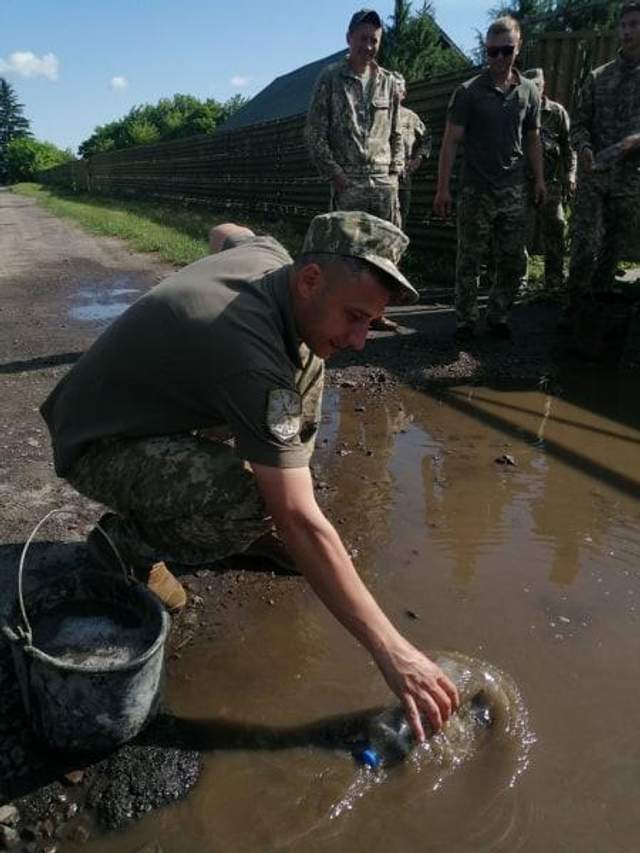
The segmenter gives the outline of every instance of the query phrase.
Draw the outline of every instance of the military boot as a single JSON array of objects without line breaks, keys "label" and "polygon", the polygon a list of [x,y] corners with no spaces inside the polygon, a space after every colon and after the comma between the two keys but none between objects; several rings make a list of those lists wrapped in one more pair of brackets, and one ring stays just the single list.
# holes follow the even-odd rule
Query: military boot
[{"label": "military boot", "polygon": [[[133,574],[136,579],[145,584],[162,602],[169,611],[176,612],[185,606],[187,598],[185,589],[162,561],[144,564],[132,558],[127,549],[118,539],[116,530],[119,518],[113,513],[107,513],[99,520],[98,524],[90,533],[87,539],[87,548],[94,561],[104,570],[110,572],[122,572],[124,563],[124,570]],[[98,528],[102,528],[118,550],[122,563],[105,537]]]}]

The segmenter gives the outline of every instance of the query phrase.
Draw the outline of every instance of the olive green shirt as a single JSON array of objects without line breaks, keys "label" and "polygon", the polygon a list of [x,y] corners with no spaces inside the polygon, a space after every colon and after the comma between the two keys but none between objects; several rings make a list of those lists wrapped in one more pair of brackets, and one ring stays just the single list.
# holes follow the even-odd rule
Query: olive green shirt
[{"label": "olive green shirt", "polygon": [[95,342],[56,387],[40,409],[51,433],[57,474],[64,476],[87,448],[96,441],[178,434],[213,428],[216,435],[234,438],[236,454],[250,462],[278,467],[304,467],[309,463],[319,422],[324,365],[298,338],[293,315],[289,284],[292,259],[280,244],[268,236],[227,240],[224,251],[195,262],[164,280],[133,304]]},{"label": "olive green shirt", "polygon": [[525,155],[523,142],[528,131],[540,129],[540,96],[535,85],[514,70],[516,81],[505,93],[496,86],[488,70],[464,83],[456,89],[451,99],[448,110],[448,119],[452,124],[465,128],[464,143],[462,186],[470,185],[485,189],[501,189],[525,182]]}]

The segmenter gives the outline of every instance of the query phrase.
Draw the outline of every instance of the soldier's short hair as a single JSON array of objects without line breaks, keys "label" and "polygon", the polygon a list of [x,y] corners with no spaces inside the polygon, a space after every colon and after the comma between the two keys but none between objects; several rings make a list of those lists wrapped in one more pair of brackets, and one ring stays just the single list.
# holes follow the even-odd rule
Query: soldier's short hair
[{"label": "soldier's short hair", "polygon": [[636,0],[630,0],[630,2],[623,3],[620,12],[620,20],[627,14],[635,12],[640,14],[640,2],[636,2]]},{"label": "soldier's short hair", "polygon": [[506,33],[515,33],[520,39],[522,34],[520,25],[517,19],[510,15],[506,15],[498,18],[492,22],[487,31],[486,37],[502,35]]}]

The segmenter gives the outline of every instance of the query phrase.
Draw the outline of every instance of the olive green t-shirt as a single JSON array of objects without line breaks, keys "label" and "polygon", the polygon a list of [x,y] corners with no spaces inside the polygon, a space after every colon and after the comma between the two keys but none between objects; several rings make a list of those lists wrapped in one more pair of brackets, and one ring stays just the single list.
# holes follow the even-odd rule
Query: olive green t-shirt
[{"label": "olive green t-shirt", "polygon": [[289,285],[292,258],[278,242],[268,236],[226,240],[224,251],[201,260],[168,277],[133,304],[96,341],[56,387],[40,409],[51,433],[56,471],[63,477],[92,443],[103,440],[177,434],[213,428],[216,435],[233,437],[237,454],[250,462],[278,467],[304,467],[309,463],[319,422],[324,363],[299,341],[294,322]]},{"label": "olive green t-shirt", "polygon": [[523,140],[527,132],[540,128],[540,96],[534,84],[514,70],[518,82],[504,93],[494,83],[490,74],[487,70],[459,86],[453,94],[448,109],[448,121],[465,129],[462,180],[462,186],[470,185],[488,189],[498,189],[516,185],[525,181],[525,158]]}]

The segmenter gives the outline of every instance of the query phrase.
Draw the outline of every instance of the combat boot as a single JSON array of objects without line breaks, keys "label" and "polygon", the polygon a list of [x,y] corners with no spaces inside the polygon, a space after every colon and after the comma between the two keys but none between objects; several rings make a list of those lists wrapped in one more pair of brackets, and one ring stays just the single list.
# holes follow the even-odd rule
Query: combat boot
[{"label": "combat boot", "polygon": [[162,561],[144,565],[132,559],[120,542],[116,540],[114,528],[118,518],[114,513],[106,513],[97,523],[107,534],[118,550],[122,563],[105,537],[96,526],[90,533],[87,539],[87,548],[93,560],[103,569],[111,573],[118,572],[132,573],[136,579],[145,584],[162,602],[169,611],[176,612],[185,606],[187,598],[185,589]]}]

